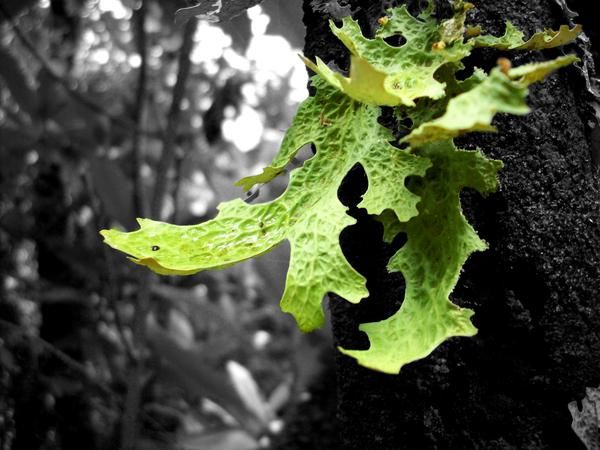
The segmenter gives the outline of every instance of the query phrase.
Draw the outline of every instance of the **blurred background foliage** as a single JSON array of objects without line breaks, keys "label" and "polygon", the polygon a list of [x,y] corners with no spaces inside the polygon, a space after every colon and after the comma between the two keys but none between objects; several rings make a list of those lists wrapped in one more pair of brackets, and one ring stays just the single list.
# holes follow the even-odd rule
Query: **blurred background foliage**
[{"label": "blurred background foliage", "polygon": [[[286,432],[290,415],[310,399],[310,387],[323,372],[321,353],[331,347],[327,332],[302,337],[291,318],[277,309],[289,256],[284,246],[266,257],[224,270],[184,278],[154,277],[103,245],[97,230],[109,227],[136,228],[135,217],[150,217],[189,225],[212,218],[218,202],[246,195],[232,185],[239,177],[256,172],[273,156],[299,102],[306,96],[307,72],[296,55],[304,42],[300,1],[268,0],[225,23],[196,22],[174,24],[174,11],[190,5],[184,0],[0,0],[0,449],[181,449],[244,450],[274,447],[273,441]],[[283,177],[271,186],[266,186],[246,200],[260,202],[275,197],[286,185]]]}]

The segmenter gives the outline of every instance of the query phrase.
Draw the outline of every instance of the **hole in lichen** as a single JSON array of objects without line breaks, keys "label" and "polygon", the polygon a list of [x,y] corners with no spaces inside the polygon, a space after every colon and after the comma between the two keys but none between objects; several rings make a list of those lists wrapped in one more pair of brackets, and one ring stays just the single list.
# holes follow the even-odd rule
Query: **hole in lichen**
[{"label": "hole in lichen", "polygon": [[411,118],[407,117],[403,118],[398,121],[398,125],[401,129],[410,130],[412,129],[413,125],[413,121]]},{"label": "hole in lichen", "polygon": [[245,201],[254,204],[260,204],[269,202],[281,196],[288,187],[290,179],[290,174],[293,170],[303,166],[306,162],[316,154],[314,148],[310,143],[301,148],[290,162],[282,173],[267,183],[254,186],[251,190],[245,193]]},{"label": "hole in lichen", "polygon": [[404,184],[407,189],[414,193],[418,193],[422,189],[424,181],[423,177],[417,176],[410,176],[405,178]]},{"label": "hole in lichen", "polygon": [[343,205],[351,208],[356,206],[362,199],[362,197],[367,190],[368,186],[368,180],[366,174],[362,165],[357,163],[352,168],[344,178],[338,190],[338,197]]},{"label": "hole in lichen", "polygon": [[406,43],[406,39],[403,36],[399,35],[393,35],[383,39],[389,45],[396,48],[400,47]]}]

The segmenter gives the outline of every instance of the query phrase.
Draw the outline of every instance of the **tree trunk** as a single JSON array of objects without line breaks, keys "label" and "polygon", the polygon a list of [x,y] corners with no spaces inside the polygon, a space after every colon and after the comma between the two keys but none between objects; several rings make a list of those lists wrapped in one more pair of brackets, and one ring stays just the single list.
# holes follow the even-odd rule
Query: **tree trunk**
[{"label": "tree trunk", "polygon": [[[356,361],[341,354],[336,357],[338,390],[338,424],[341,436],[340,449],[454,449],[572,449],[585,448],[571,429],[571,417],[566,404],[585,396],[585,388],[600,385],[600,303],[597,296],[600,291],[600,199],[598,172],[593,164],[585,103],[586,87],[578,68],[570,68],[552,76],[543,84],[532,87],[529,102],[533,112],[525,117],[500,117],[495,121],[499,134],[477,134],[457,142],[464,148],[480,147],[487,155],[504,161],[500,192],[484,200],[470,191],[463,194],[463,210],[481,237],[490,244],[490,250],[470,256],[452,297],[455,303],[475,310],[474,322],[480,333],[473,338],[454,338],[443,344],[428,357],[403,368],[399,376],[384,375],[358,366]],[[342,233],[342,245],[350,262],[367,277],[371,296],[356,306],[334,296],[330,304],[336,345],[348,348],[368,348],[367,336],[357,330],[360,323],[383,320],[399,308],[403,294],[403,277],[399,274],[388,274],[384,266],[401,244],[383,245],[381,226],[354,206],[350,210],[359,223]],[[554,0],[480,1],[472,19],[490,33],[501,35],[507,18],[527,34],[564,23],[567,19]],[[324,0],[305,0],[306,54],[347,68],[347,52],[330,33],[326,18],[314,5],[331,3]],[[372,31],[386,8],[401,3],[381,0],[354,0],[351,5],[366,34]],[[344,204],[356,205],[367,184],[362,169],[356,167],[339,192]],[[466,63],[488,69],[494,66],[499,53],[480,52]],[[516,65],[541,58],[536,52],[507,55]],[[557,56],[561,50],[545,51],[545,59]]]}]

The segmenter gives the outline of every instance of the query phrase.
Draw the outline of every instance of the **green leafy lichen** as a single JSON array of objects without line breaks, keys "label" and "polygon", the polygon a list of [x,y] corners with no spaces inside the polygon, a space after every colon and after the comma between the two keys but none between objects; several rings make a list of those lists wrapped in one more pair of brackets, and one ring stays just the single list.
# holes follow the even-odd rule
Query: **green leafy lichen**
[{"label": "green leafy lichen", "polygon": [[507,21],[504,36],[497,37],[490,35],[478,36],[469,41],[476,47],[491,47],[500,50],[535,50],[548,49],[564,45],[576,39],[582,31],[581,25],[577,25],[570,29],[567,25],[562,25],[558,31],[550,30],[535,33],[529,40],[524,41],[524,34],[519,30],[509,21]]},{"label": "green leafy lichen", "polygon": [[[509,22],[504,36],[498,38],[490,35],[478,36],[465,41],[466,28],[465,23],[467,11],[472,8],[471,4],[460,1],[455,3],[455,16],[439,24],[429,13],[414,18],[404,6],[389,10],[388,15],[380,20],[381,25],[374,39],[365,38],[356,20],[349,17],[343,19],[341,28],[330,20],[331,30],[350,52],[351,57],[349,77],[345,76],[331,69],[318,56],[315,63],[304,57],[305,63],[325,80],[357,101],[369,104],[393,106],[405,105],[410,107],[415,106],[415,99],[422,98],[440,99],[446,95],[444,82],[440,82],[435,75],[443,66],[458,62],[470,55],[474,47],[491,47],[506,50],[528,50],[552,48],[573,41],[581,32],[581,26],[576,26],[572,29],[562,25],[558,31],[548,30],[534,34],[526,43],[523,39],[524,35]],[[384,39],[400,36],[407,41],[399,47],[390,46]]]},{"label": "green leafy lichen", "polygon": [[[487,74],[478,68],[467,79],[457,80],[456,73],[463,68],[461,61],[479,46],[518,50],[549,48],[571,41],[580,31],[579,27],[537,33],[525,43],[522,33],[509,24],[504,37],[476,36],[481,30],[465,25],[469,3],[455,2],[455,16],[439,24],[432,16],[432,8],[413,18],[404,7],[389,10],[373,40],[366,38],[355,20],[345,17],[340,28],[331,23],[332,31],[352,53],[349,78],[335,72],[319,59],[306,63],[318,73],[312,80],[316,95],[302,103],[275,159],[262,173],[242,179],[238,184],[248,189],[258,183],[266,183],[281,173],[304,145],[314,144],[315,155],[292,173],[288,187],[280,197],[268,203],[251,205],[238,200],[222,203],[215,219],[194,226],[179,226],[139,218],[140,230],[128,233],[115,230],[102,230],[106,243],[129,255],[130,259],[161,274],[187,275],[208,269],[223,268],[269,251],[286,239],[291,244],[291,257],[281,307],[294,316],[301,330],[310,331],[323,324],[322,298],[331,291],[354,303],[367,296],[366,281],[346,260],[338,243],[341,230],[355,222],[337,197],[338,188],[351,168],[360,163],[368,177],[368,188],[359,206],[383,223],[385,242],[391,242],[398,233],[406,233],[406,244],[390,259],[388,270],[402,272],[407,284],[401,308],[386,320],[360,325],[369,338],[370,346],[367,350],[340,349],[362,365],[382,372],[397,373],[403,365],[424,357],[445,340],[454,336],[471,336],[477,332],[470,320],[473,311],[454,305],[449,299],[464,263],[471,253],[487,247],[462,215],[459,194],[465,186],[486,195],[496,190],[501,162],[487,159],[481,152],[458,150],[451,139],[467,132],[494,131],[492,120],[497,113],[526,114],[529,110],[525,102],[528,85],[542,80],[550,73],[577,60],[573,56],[512,68],[506,63]],[[382,105],[394,106],[399,128],[405,131],[406,150],[392,146],[393,133],[378,123]],[[384,39],[400,34],[407,41],[399,47],[390,46]]]},{"label": "green leafy lichen", "polygon": [[463,187],[473,188],[484,194],[495,191],[497,187],[497,173],[503,165],[500,161],[490,160],[479,152],[457,150],[451,141],[441,141],[417,149],[414,153],[431,160],[433,164],[424,179],[416,183],[414,190],[421,198],[419,205],[419,214],[397,229],[407,234],[407,243],[390,260],[388,267],[391,272],[402,272],[407,286],[401,309],[389,318],[380,322],[363,324],[359,328],[368,334],[371,346],[368,350],[342,350],[342,352],[357,359],[360,364],[387,373],[397,373],[403,365],[426,356],[447,338],[455,336],[473,336],[477,331],[470,321],[473,311],[461,308],[451,303],[448,298],[456,283],[462,267],[471,252],[484,250],[488,247],[477,235],[461,212],[459,194]]},{"label": "green leafy lichen", "polygon": [[456,41],[461,41],[465,33],[466,27],[465,23],[467,18],[467,12],[474,8],[474,4],[460,0],[453,3],[454,11],[454,16],[441,22],[439,27],[440,41],[446,44],[450,44]]},{"label": "green leafy lichen", "polygon": [[[330,24],[332,31],[348,49],[351,55],[350,76],[346,77],[330,69],[320,58],[316,58],[316,65],[305,58],[307,65],[331,84],[359,102],[370,104],[394,106],[401,105],[414,106],[414,100],[421,97],[440,98],[444,96],[444,84],[436,80],[434,75],[439,68],[446,64],[459,61],[469,55],[471,46],[458,41],[448,46],[434,46],[440,39],[440,24],[430,15],[414,18],[403,5],[390,11],[374,39],[365,38],[358,24],[353,18],[345,18],[339,28],[332,21]],[[407,41],[399,47],[390,46],[384,39],[398,35],[404,37]]]},{"label": "green leafy lichen", "polygon": [[497,131],[492,124],[493,117],[499,112],[517,115],[527,114],[530,110],[524,101],[528,92],[526,87],[535,82],[543,80],[548,74],[557,69],[571,64],[577,61],[577,57],[571,55],[540,63],[526,65],[511,69],[505,74],[498,68],[493,69],[489,75],[473,88],[449,100],[445,113],[440,117],[422,124],[401,140],[415,147],[426,143],[454,138],[464,133],[476,131]]},{"label": "green leafy lichen", "polygon": [[500,161],[486,159],[483,153],[457,150],[450,139],[465,132],[495,130],[490,125],[495,114],[499,112],[523,114],[529,111],[525,101],[527,93],[526,86],[533,80],[538,81],[554,70],[576,61],[575,57],[568,56],[545,62],[521,66],[510,70],[505,74],[496,69],[479,83],[468,83],[475,87],[447,102],[447,111],[440,118],[423,123],[404,139],[413,147],[412,153],[430,160],[432,165],[423,180],[408,185],[421,199],[418,208],[419,214],[406,223],[402,223],[386,211],[378,217],[384,226],[384,238],[388,243],[400,232],[406,233],[407,243],[391,258],[388,268],[391,272],[401,272],[405,278],[406,290],[403,302],[399,311],[386,320],[361,325],[360,329],[368,334],[370,345],[368,350],[340,350],[344,353],[357,359],[360,364],[386,373],[396,373],[406,364],[426,356],[442,342],[450,337],[475,335],[476,330],[470,321],[473,311],[451,304],[449,296],[457,281],[463,264],[472,252],[485,250],[487,246],[477,235],[461,213],[459,194],[463,187],[473,188],[485,196],[497,189],[497,173],[503,165]]},{"label": "green leafy lichen", "polygon": [[269,203],[252,205],[236,200],[221,204],[216,219],[194,226],[178,226],[142,219],[140,230],[129,234],[113,230],[102,231],[107,244],[130,255],[134,261],[162,274],[186,275],[208,269],[222,268],[267,252],[286,239],[291,243],[291,260],[281,305],[283,310],[293,314],[302,330],[309,331],[321,326],[323,321],[322,299],[329,292],[334,292],[352,302],[357,302],[368,294],[364,278],[348,264],[339,246],[339,235],[342,230],[355,222],[337,198],[337,192],[342,180],[355,164],[360,163],[366,171],[370,185],[360,205],[371,213],[379,214],[391,205],[399,220],[405,221],[416,215],[418,197],[405,187],[404,181],[408,176],[423,175],[429,166],[429,161],[393,147],[389,142],[394,137],[390,131],[378,124],[379,108],[358,103],[325,84],[317,78],[314,82],[318,95],[309,99],[301,106],[273,164],[260,175],[242,180],[241,184],[248,188],[258,182],[264,182],[276,175],[305,144],[315,144],[316,155],[292,173],[288,188],[279,198]]}]

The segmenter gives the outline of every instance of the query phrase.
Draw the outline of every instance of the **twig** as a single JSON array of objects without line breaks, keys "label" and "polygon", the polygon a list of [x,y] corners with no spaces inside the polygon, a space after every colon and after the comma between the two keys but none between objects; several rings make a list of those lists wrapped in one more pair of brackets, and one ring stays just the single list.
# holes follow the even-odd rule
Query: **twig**
[{"label": "twig", "polygon": [[[9,329],[21,336],[33,340],[39,344],[42,349],[53,355],[63,363],[63,364],[74,372],[81,374],[83,379],[89,384],[95,387],[107,396],[112,398],[120,409],[121,405],[121,395],[104,383],[94,378],[84,365],[77,361],[49,342],[38,336],[33,335],[20,325],[0,318],[0,327],[4,327]],[[168,433],[168,430],[152,416],[145,412],[143,414],[144,418],[150,421],[159,428]]]},{"label": "twig", "polygon": [[191,67],[191,62],[189,58],[193,43],[193,38],[197,25],[197,20],[194,19],[187,22],[184,30],[182,46],[179,55],[179,63],[177,80],[173,90],[173,96],[168,116],[166,132],[163,142],[163,147],[161,157],[157,167],[156,176],[156,182],[151,205],[151,216],[160,219],[160,216],[168,183],[167,173],[172,166],[175,155],[175,146],[177,135],[177,131],[181,110],[181,103],[185,94],[185,90]]},{"label": "twig", "polygon": [[[135,307],[133,329],[134,340],[138,351],[138,361],[128,377],[127,388],[121,435],[121,449],[126,450],[134,449],[136,443],[138,431],[138,415],[141,403],[142,380],[144,376],[145,369],[143,352],[146,347],[146,321],[151,308],[150,298],[152,285],[154,280],[149,272],[145,271],[140,274],[137,301]],[[174,149],[177,133],[177,128],[181,110],[181,103],[185,94],[185,89],[190,72],[191,64],[189,57],[193,44],[193,37],[198,22],[194,20],[187,23],[183,35],[183,40],[179,55],[179,63],[177,80],[173,90],[172,101],[167,120],[167,127],[163,141],[163,151],[156,172],[156,181],[150,211],[152,217],[158,217],[162,209],[167,186],[167,173],[173,162],[174,156]]]},{"label": "twig", "polygon": [[140,269],[138,292],[135,306],[133,324],[133,338],[137,348],[137,358],[127,377],[127,389],[124,404],[121,431],[121,450],[135,450],[138,434],[138,418],[141,407],[141,397],[145,370],[144,357],[144,351],[146,347],[146,322],[150,309],[150,290],[153,280],[149,271]]},{"label": "twig", "polygon": [[146,217],[148,208],[144,194],[143,180],[141,175],[141,171],[143,156],[141,149],[141,134],[139,131],[142,127],[142,122],[144,115],[147,86],[147,35],[145,25],[147,8],[146,2],[142,0],[139,9],[134,11],[133,18],[134,24],[136,31],[136,43],[137,51],[140,56],[140,64],[136,92],[134,110],[134,118],[135,126],[133,134],[133,148],[134,168],[135,172],[134,179],[135,186],[134,191],[134,205],[136,213],[139,217]]},{"label": "twig", "polygon": [[[107,279],[108,285],[105,290],[104,295],[108,302],[109,306],[113,313],[115,326],[118,334],[129,360],[133,362],[137,359],[130,341],[127,337],[123,323],[119,312],[116,298],[117,288],[117,278],[114,272],[113,265],[111,259],[111,254],[107,246],[103,246],[103,256],[106,268]],[[98,198],[94,195],[94,191],[89,174],[87,176],[83,176],[82,180],[87,192],[90,201],[90,205],[93,213],[94,225],[95,229],[100,229],[105,228],[105,215],[101,204]]]},{"label": "twig", "polygon": [[175,165],[175,173],[174,177],[172,194],[173,202],[173,211],[171,215],[171,218],[174,223],[177,223],[179,215],[179,199],[181,186],[181,182],[183,169],[183,162],[185,161],[187,154],[186,152],[176,152],[174,167]]},{"label": "twig", "polygon": [[[133,128],[136,129],[136,123],[124,117],[116,116],[109,112],[100,105],[90,99],[80,92],[72,88],[68,80],[55,71],[40,53],[32,42],[28,39],[0,1],[0,14],[10,25],[16,36],[30,53],[38,62],[46,73],[55,81],[62,86],[69,95],[93,112],[110,120],[115,126],[128,131]],[[161,138],[160,134],[147,130],[138,129],[139,133],[156,138]]]},{"label": "twig", "polygon": [[37,342],[44,350],[53,355],[63,363],[67,367],[73,371],[81,375],[88,383],[93,385],[103,392],[103,393],[112,397],[117,395],[113,390],[94,378],[85,366],[68,355],[61,350],[57,348],[49,342],[38,336],[33,335],[26,330],[21,326],[12,322],[0,318],[0,325],[13,331],[20,335],[33,340]]},{"label": "twig", "polygon": [[131,362],[135,362],[137,360],[135,352],[125,332],[125,328],[121,319],[116,298],[117,282],[112,263],[110,250],[105,246],[103,246],[103,255],[105,259],[106,267],[108,278],[108,287],[106,295],[110,307],[113,312],[115,325],[121,341],[122,341],[125,352],[128,358]]},{"label": "twig", "polygon": [[[139,432],[139,423],[138,419],[141,406],[142,381],[145,369],[144,358],[144,351],[146,347],[146,319],[150,310],[150,285],[153,281],[148,272],[140,270],[138,280],[138,293],[134,307],[134,314],[132,327],[133,335],[133,340],[137,349],[137,358],[133,361],[134,367],[129,373],[126,382],[127,388],[122,419],[120,441],[122,450],[130,450],[135,449]],[[134,205],[137,216],[146,217],[148,212],[148,207],[141,172],[143,160],[143,154],[141,146],[141,134],[137,131],[141,127],[144,114],[147,89],[147,35],[145,26],[147,9],[146,1],[142,0],[139,9],[135,11],[132,18],[136,32],[136,46],[141,59],[138,76],[135,101],[134,121],[136,125],[133,136],[134,182]]]}]

